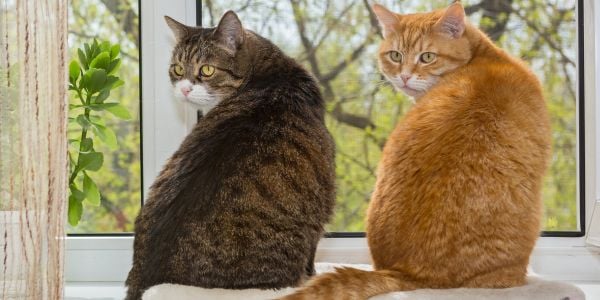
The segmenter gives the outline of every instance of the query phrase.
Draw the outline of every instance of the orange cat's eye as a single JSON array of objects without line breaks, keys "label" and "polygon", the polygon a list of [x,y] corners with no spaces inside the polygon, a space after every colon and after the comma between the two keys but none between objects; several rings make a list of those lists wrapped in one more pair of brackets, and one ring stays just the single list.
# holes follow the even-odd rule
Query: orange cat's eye
[{"label": "orange cat's eye", "polygon": [[173,69],[174,73],[178,76],[183,76],[184,74],[184,70],[183,66],[179,65],[175,65]]},{"label": "orange cat's eye", "polygon": [[424,63],[430,63],[434,61],[436,57],[436,54],[431,52],[423,52],[420,57],[420,61]]},{"label": "orange cat's eye", "polygon": [[200,70],[200,74],[205,77],[209,77],[213,75],[215,71],[215,67],[210,65],[203,65]]},{"label": "orange cat's eye", "polygon": [[401,63],[403,59],[403,57],[401,53],[397,51],[390,51],[389,54],[390,59],[395,62]]}]

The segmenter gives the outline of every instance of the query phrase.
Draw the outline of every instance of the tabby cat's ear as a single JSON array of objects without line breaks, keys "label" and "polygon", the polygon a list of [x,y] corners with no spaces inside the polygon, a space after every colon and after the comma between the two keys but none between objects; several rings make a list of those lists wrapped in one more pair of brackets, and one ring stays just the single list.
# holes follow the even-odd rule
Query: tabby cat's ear
[{"label": "tabby cat's ear", "polygon": [[378,4],[373,4],[372,9],[376,16],[379,22],[382,32],[384,38],[388,36],[389,33],[395,31],[395,26],[398,24],[399,16],[393,12],[389,10],[383,6]]},{"label": "tabby cat's ear", "polygon": [[466,26],[465,21],[465,12],[463,7],[461,3],[457,1],[449,6],[445,11],[442,17],[438,20],[434,26],[435,30],[440,33],[455,39],[461,37],[464,32]]},{"label": "tabby cat's ear", "polygon": [[229,50],[234,53],[237,51],[242,44],[244,40],[244,30],[242,26],[241,22],[236,14],[232,11],[227,11],[223,16],[220,21],[214,34],[215,38],[224,46]]},{"label": "tabby cat's ear", "polygon": [[192,28],[178,22],[172,18],[168,16],[164,16],[166,22],[174,34],[177,41],[179,41],[185,36],[192,30]]}]

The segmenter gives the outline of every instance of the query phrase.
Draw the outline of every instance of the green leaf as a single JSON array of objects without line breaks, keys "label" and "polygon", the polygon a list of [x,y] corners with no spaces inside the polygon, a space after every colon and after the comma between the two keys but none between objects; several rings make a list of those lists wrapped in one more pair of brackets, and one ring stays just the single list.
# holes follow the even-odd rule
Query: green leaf
[{"label": "green leaf", "polygon": [[80,62],[84,67],[84,69],[88,70],[88,65],[85,53],[80,49],[77,50],[78,54],[78,57]]},{"label": "green leaf", "polygon": [[71,84],[75,85],[76,82],[80,75],[80,67],[76,60],[72,60],[69,66],[69,79]]},{"label": "green leaf", "polygon": [[118,87],[123,85],[124,83],[123,81],[119,79],[119,77],[109,75],[106,82],[105,89],[114,89]]},{"label": "green leaf", "polygon": [[86,78],[84,87],[87,88],[88,94],[93,94],[99,91],[104,88],[107,80],[106,71],[102,69],[91,68],[84,74],[84,78]]},{"label": "green leaf", "polygon": [[109,112],[115,116],[121,119],[127,120],[131,119],[131,116],[129,112],[125,107],[118,103],[114,103],[110,102],[112,103],[104,103],[92,104],[86,107],[96,111],[100,111],[105,110]]},{"label": "green leaf", "polygon": [[81,153],[79,154],[78,163],[78,169],[80,169],[75,171],[83,170],[96,171],[100,169],[103,163],[103,154],[99,152],[92,152],[88,153]]},{"label": "green leaf", "polygon": [[116,89],[118,87],[123,86],[125,82],[124,81],[119,79],[120,80],[118,80],[112,85],[111,89]]},{"label": "green leaf", "polygon": [[83,128],[86,129],[90,127],[91,126],[91,122],[90,121],[85,115],[81,114],[77,116],[76,120],[79,125]]},{"label": "green leaf", "polygon": [[107,69],[108,74],[113,74],[117,72],[121,64],[121,60],[118,58],[112,61],[111,61]]},{"label": "green leaf", "polygon": [[94,58],[90,64],[90,68],[101,69],[105,69],[108,73],[108,69],[110,62],[110,54],[107,52],[101,52],[99,55]]},{"label": "green leaf", "polygon": [[86,107],[95,111],[101,111],[106,110],[110,107],[117,105],[119,104],[117,103],[95,103],[91,104],[86,106]]},{"label": "green leaf", "polygon": [[92,54],[91,52],[90,45],[88,43],[84,43],[84,47],[85,53],[87,58],[91,58],[92,57],[91,54]]},{"label": "green leaf", "polygon": [[102,103],[109,97],[110,93],[110,89],[102,89],[99,94],[94,98],[94,103]]},{"label": "green leaf", "polygon": [[105,126],[106,126],[105,122],[104,121],[101,117],[93,115],[90,116],[90,121],[94,124]]},{"label": "green leaf", "polygon": [[100,45],[99,45],[97,40],[94,37],[94,40],[91,46],[90,47],[90,54],[89,58],[93,59],[94,58],[99,54],[100,54],[101,50]]},{"label": "green leaf", "polygon": [[77,200],[72,194],[70,197],[69,195],[68,208],[68,220],[70,225],[73,226],[77,226],[80,220],[82,215],[83,207],[81,201]]},{"label": "green leaf", "polygon": [[105,143],[112,149],[116,149],[118,145],[116,136],[113,130],[102,125],[98,124],[94,124],[93,129],[95,134]]},{"label": "green leaf", "polygon": [[114,44],[110,49],[110,58],[113,59],[114,59],[119,55],[120,51],[120,45],[118,44]]},{"label": "green leaf", "polygon": [[109,52],[110,50],[110,43],[107,41],[103,41],[100,45],[100,49],[103,51]]},{"label": "green leaf", "polygon": [[83,185],[83,190],[86,196],[86,198],[92,205],[99,206],[100,204],[100,194],[97,186],[93,180],[86,174],[84,172]]},{"label": "green leaf", "polygon": [[75,186],[75,184],[71,184],[69,187],[71,194],[75,199],[79,201],[83,201],[85,199],[86,195]]},{"label": "green leaf", "polygon": [[123,106],[117,103],[115,103],[116,105],[107,108],[106,110],[108,111],[118,118],[125,120],[129,120],[132,118],[131,115],[127,109]]},{"label": "green leaf", "polygon": [[87,138],[83,139],[80,145],[81,145],[81,151],[84,152],[89,152],[93,151],[93,140],[90,138]]}]

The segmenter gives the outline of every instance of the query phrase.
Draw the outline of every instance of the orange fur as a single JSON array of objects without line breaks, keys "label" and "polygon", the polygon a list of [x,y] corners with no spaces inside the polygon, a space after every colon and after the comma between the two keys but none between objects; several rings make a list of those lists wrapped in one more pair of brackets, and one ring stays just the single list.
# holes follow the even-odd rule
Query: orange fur
[{"label": "orange fur", "polygon": [[[382,293],[420,288],[454,288],[459,287],[500,288],[524,285],[530,254],[540,231],[542,179],[550,157],[550,125],[539,81],[525,65],[498,48],[479,30],[466,22],[462,28],[440,23],[445,19],[454,22],[465,12],[459,2],[444,10],[430,13],[392,16],[381,6],[374,7],[384,30],[385,38],[381,45],[379,61],[382,72],[390,79],[408,69],[411,75],[425,80],[434,79],[435,84],[421,93],[415,93],[416,103],[391,134],[385,147],[367,217],[367,236],[376,272],[368,272],[351,269],[342,269],[316,277],[298,292],[283,299],[364,299]],[[437,52],[437,59],[431,64],[415,63],[414,58],[424,51]],[[389,50],[402,51],[407,59],[401,64],[390,61]]]}]

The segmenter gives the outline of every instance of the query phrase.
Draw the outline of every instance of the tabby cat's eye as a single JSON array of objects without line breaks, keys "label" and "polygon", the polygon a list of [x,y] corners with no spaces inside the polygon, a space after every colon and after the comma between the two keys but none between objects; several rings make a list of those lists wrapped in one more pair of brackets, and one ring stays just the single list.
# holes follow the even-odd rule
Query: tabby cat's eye
[{"label": "tabby cat's eye", "polygon": [[213,75],[215,71],[215,67],[210,65],[203,65],[200,70],[201,75],[207,77],[209,77]]},{"label": "tabby cat's eye", "polygon": [[402,62],[402,58],[403,58],[401,53],[397,51],[390,51],[389,54],[391,60],[398,63]]},{"label": "tabby cat's eye", "polygon": [[173,71],[174,69],[174,73],[178,76],[183,76],[184,74],[184,70],[183,66],[179,65],[175,65]]},{"label": "tabby cat's eye", "polygon": [[431,63],[436,58],[436,54],[431,52],[423,52],[420,57],[420,61],[424,63]]}]

